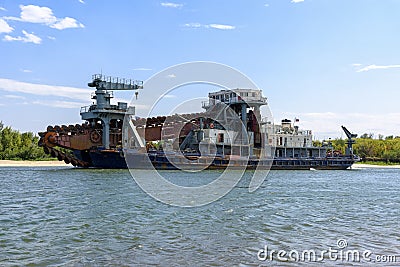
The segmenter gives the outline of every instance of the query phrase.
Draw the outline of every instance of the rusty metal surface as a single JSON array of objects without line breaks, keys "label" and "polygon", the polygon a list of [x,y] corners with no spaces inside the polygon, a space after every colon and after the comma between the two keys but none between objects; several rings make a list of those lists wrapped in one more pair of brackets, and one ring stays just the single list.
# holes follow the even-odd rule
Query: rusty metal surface
[{"label": "rusty metal surface", "polygon": [[95,143],[92,143],[89,137],[89,134],[84,134],[86,135],[80,135],[70,136],[69,139],[69,143],[65,142],[64,145],[65,148],[67,148],[79,150],[86,150],[91,148],[94,144]]}]

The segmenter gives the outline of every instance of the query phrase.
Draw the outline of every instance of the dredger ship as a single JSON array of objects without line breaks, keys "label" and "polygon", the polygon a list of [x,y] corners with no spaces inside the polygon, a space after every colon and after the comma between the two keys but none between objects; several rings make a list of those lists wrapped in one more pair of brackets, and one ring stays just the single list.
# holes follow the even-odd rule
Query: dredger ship
[{"label": "dredger ship", "polygon": [[47,154],[78,167],[89,168],[142,168],[148,161],[155,169],[178,169],[182,166],[194,166],[212,169],[223,169],[229,166],[251,169],[260,167],[285,170],[312,169],[346,169],[359,159],[352,151],[355,135],[342,126],[348,138],[345,154],[334,150],[330,142],[323,142],[321,146],[313,146],[312,130],[301,130],[296,124],[297,120],[284,119],[278,126],[261,116],[260,108],[268,102],[259,89],[241,89],[221,90],[209,93],[208,100],[202,103],[202,107],[205,111],[201,113],[179,114],[146,118],[135,117],[135,108],[122,101],[112,105],[113,91],[120,90],[134,90],[137,96],[139,89],[143,89],[143,82],[109,77],[101,74],[95,74],[88,86],[96,89],[92,95],[93,105],[81,107],[80,114],[85,123],[73,125],[48,126],[46,132],[39,133],[40,139],[39,144]]}]

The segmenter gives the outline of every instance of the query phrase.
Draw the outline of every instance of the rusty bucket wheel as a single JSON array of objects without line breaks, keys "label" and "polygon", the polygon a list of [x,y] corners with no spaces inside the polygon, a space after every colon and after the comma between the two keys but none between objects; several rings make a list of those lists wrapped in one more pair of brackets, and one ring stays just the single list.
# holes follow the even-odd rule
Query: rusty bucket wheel
[{"label": "rusty bucket wheel", "polygon": [[100,130],[92,130],[90,133],[90,140],[94,143],[99,143],[101,140],[102,134]]},{"label": "rusty bucket wheel", "polygon": [[[48,131],[39,133],[40,138],[38,142],[39,146],[43,147],[44,152],[54,158],[56,158],[60,161],[64,161],[67,164],[71,164],[76,167],[80,167],[87,168],[91,167],[91,163],[81,160],[77,158],[72,154],[65,151],[65,152],[56,149],[57,146],[59,146],[58,139],[66,134],[70,135],[79,133],[77,129],[83,130],[82,126],[78,125],[79,127],[72,125],[67,126],[63,124],[61,127],[56,125],[55,127],[49,126],[47,127]],[[101,132],[100,134],[100,140],[101,138]]]},{"label": "rusty bucket wheel", "polygon": [[43,139],[43,141],[44,145],[48,147],[52,147],[56,146],[56,138],[55,138],[57,134],[56,132],[50,132],[46,133]]}]

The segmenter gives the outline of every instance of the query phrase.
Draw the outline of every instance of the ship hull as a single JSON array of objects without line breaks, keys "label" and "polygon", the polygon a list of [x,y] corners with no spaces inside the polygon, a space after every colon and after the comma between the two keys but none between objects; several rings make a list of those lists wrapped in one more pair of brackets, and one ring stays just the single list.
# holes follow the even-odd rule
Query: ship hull
[{"label": "ship hull", "polygon": [[[234,159],[232,164],[228,159],[217,158],[213,160],[211,164],[202,164],[193,160],[193,164],[187,164],[187,166],[197,165],[197,168],[202,169],[226,169],[228,166],[232,169],[241,169],[245,168],[249,170],[253,170],[257,168],[261,169],[282,170],[308,170],[312,169],[319,170],[345,170],[352,166],[356,160],[350,157],[337,157],[333,158],[274,158],[271,164],[271,160],[260,161],[255,159],[245,160]],[[110,150],[92,150],[86,155],[85,153],[85,158],[90,157],[91,165],[90,167],[96,168],[117,169],[124,169],[128,168],[125,157],[122,151]],[[165,154],[161,153],[150,153],[148,154],[138,154],[133,156],[129,156],[128,161],[133,163],[130,167],[139,169],[149,165],[149,161],[155,169],[162,170],[175,170],[180,169],[170,162],[171,157],[167,158]],[[80,155],[81,153],[76,150],[75,155]]]}]

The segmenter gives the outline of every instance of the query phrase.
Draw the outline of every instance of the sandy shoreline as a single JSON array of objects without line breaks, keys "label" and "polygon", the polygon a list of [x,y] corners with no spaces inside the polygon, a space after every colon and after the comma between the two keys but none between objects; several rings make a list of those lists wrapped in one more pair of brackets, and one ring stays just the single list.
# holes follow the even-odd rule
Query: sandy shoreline
[{"label": "sandy shoreline", "polygon": [[394,169],[400,169],[400,165],[374,165],[358,163],[357,164],[353,164],[352,168],[354,169],[361,168],[377,168]]},{"label": "sandy shoreline", "polygon": [[66,164],[65,162],[61,161],[23,161],[5,160],[0,160],[0,167],[43,167],[62,166],[73,166],[70,164]]}]

